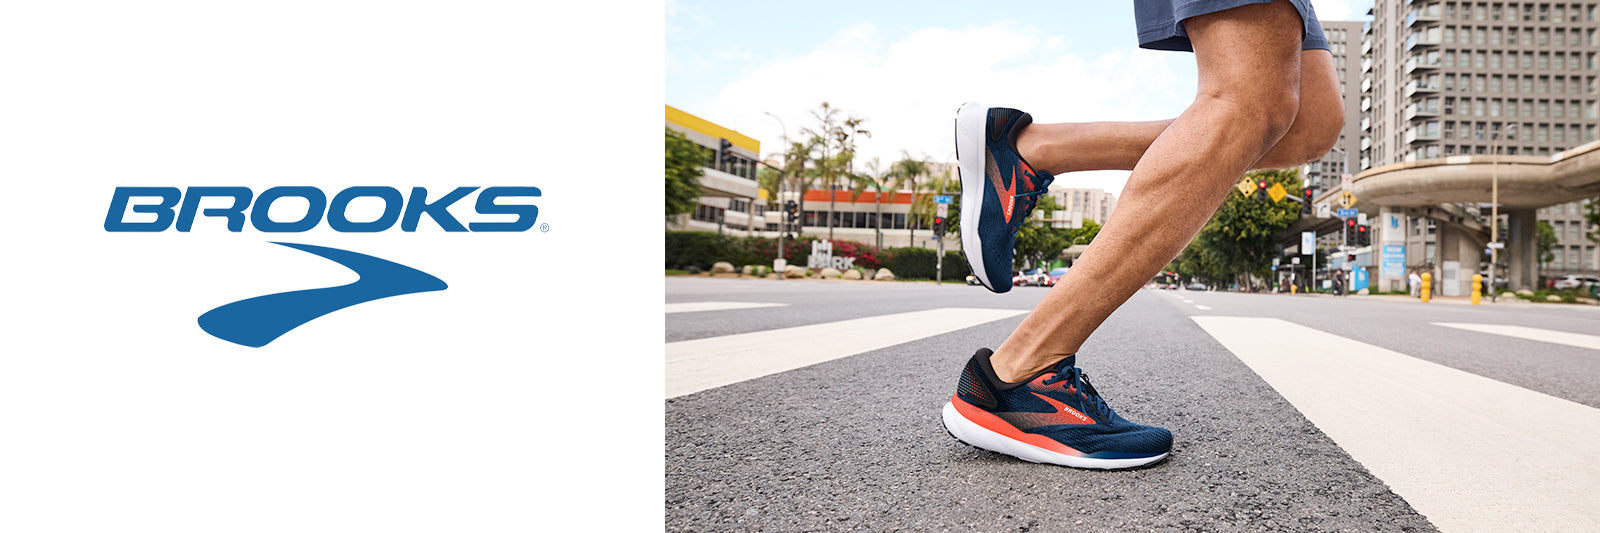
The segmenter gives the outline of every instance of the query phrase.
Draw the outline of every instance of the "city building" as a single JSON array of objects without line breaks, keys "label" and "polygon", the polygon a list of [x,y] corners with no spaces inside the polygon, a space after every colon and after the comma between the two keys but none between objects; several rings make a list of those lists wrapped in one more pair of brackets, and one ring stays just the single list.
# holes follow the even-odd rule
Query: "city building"
[{"label": "city building", "polygon": [[1340,93],[1344,98],[1345,116],[1344,126],[1333,149],[1322,158],[1302,166],[1301,175],[1306,186],[1325,191],[1339,187],[1342,174],[1354,173],[1360,146],[1362,116],[1360,107],[1362,72],[1358,65],[1361,59],[1360,49],[1365,23],[1360,21],[1319,21],[1328,40],[1340,82]]},{"label": "city building", "polygon": [[[857,195],[852,185],[843,183],[831,191],[814,182],[804,196],[800,234],[828,238],[830,217],[833,225],[831,232],[834,241],[847,241],[889,248],[912,246],[936,249],[938,241],[933,238],[932,200],[940,191],[929,188],[933,178],[948,176],[954,181],[958,175],[955,162],[928,162],[928,175],[919,177],[914,183],[907,181],[894,190],[885,189],[881,194],[870,185]],[[951,228],[944,244],[946,251],[960,251],[958,229]],[[778,236],[778,216],[770,216],[764,236]],[[786,190],[779,194],[780,203],[799,198],[798,191]],[[913,216],[913,204],[925,206],[929,216]],[[944,191],[951,197],[960,193],[954,191]],[[892,182],[884,182],[883,186],[888,187]]]},{"label": "city building", "polygon": [[[702,191],[694,213],[673,217],[667,224],[669,229],[719,232],[740,235],[751,235],[764,228],[764,202],[760,201],[759,188],[756,179],[760,149],[760,141],[668,105],[665,109],[665,124],[667,128],[683,134],[691,141],[700,146],[705,155],[704,174],[700,179]],[[720,161],[719,153],[725,142],[732,156],[729,161]]]},{"label": "city building", "polygon": [[1114,194],[1098,189],[1071,188],[1052,186],[1047,193],[1061,209],[1051,213],[1042,213],[1035,215],[1041,217],[1053,227],[1060,228],[1074,227],[1086,219],[1091,220],[1103,226],[1109,219],[1116,206],[1117,199]]},{"label": "city building", "polygon": [[[1361,44],[1358,170],[1382,168],[1397,176],[1394,165],[1433,160],[1464,164],[1477,162],[1457,156],[1530,156],[1541,159],[1596,141],[1600,117],[1597,54],[1600,50],[1600,2],[1495,2],[1416,0],[1376,0]],[[1557,228],[1556,258],[1542,272],[1547,276],[1596,271],[1595,243],[1584,238],[1583,201],[1556,199],[1561,204],[1508,205],[1502,189],[1499,221],[1490,221],[1490,195],[1486,189],[1477,201],[1455,204],[1382,206],[1405,217],[1406,268],[1438,269],[1441,261],[1461,261],[1461,284],[1488,261],[1481,247],[1490,227],[1511,228],[1513,244],[1528,247],[1533,215]],[[1510,283],[1523,288],[1535,277],[1524,268]],[[1440,181],[1462,178],[1460,173],[1436,166]],[[1440,256],[1441,223],[1449,229],[1445,254]],[[1489,172],[1507,172],[1505,164]]]}]

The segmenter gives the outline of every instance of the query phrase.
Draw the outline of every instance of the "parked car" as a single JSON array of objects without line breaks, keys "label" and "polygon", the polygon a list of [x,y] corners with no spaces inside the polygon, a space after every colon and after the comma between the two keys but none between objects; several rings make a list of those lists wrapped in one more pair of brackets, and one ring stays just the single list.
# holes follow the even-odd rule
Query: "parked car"
[{"label": "parked car", "polygon": [[1013,286],[1023,286],[1026,282],[1026,278],[1023,272],[1019,271],[1013,271],[1013,275],[1012,280]]},{"label": "parked car", "polygon": [[1186,290],[1195,291],[1204,291],[1208,289],[1204,284],[1198,283],[1192,283],[1185,287]]},{"label": "parked car", "polygon": [[1600,278],[1592,276],[1576,275],[1569,275],[1554,279],[1552,286],[1555,289],[1568,289],[1583,288],[1595,284],[1600,284]]},{"label": "parked car", "polygon": [[1036,268],[1023,272],[1023,285],[1032,286],[1049,286],[1049,274],[1041,268]]},{"label": "parked car", "polygon": [[1070,269],[1066,267],[1052,269],[1048,274],[1048,281],[1047,286],[1054,286],[1067,272]]},{"label": "parked car", "polygon": [[980,286],[982,285],[981,281],[974,275],[970,274],[965,277],[966,284],[971,285]]}]

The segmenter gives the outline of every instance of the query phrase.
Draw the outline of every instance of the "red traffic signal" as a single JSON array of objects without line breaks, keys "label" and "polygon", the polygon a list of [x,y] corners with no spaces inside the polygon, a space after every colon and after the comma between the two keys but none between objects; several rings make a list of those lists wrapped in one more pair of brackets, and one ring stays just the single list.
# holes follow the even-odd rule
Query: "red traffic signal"
[{"label": "red traffic signal", "polygon": [[1361,234],[1365,234],[1367,231],[1367,226],[1357,226],[1357,232]]},{"label": "red traffic signal", "polygon": [[1308,200],[1313,199],[1315,193],[1315,189],[1308,189],[1303,189],[1303,193]]},{"label": "red traffic signal", "polygon": [[1260,180],[1262,181],[1258,181],[1258,189],[1262,190],[1266,190],[1268,187],[1268,183],[1264,180]]},{"label": "red traffic signal", "polygon": [[1355,227],[1356,225],[1356,221],[1352,219],[1346,219],[1347,227]]}]

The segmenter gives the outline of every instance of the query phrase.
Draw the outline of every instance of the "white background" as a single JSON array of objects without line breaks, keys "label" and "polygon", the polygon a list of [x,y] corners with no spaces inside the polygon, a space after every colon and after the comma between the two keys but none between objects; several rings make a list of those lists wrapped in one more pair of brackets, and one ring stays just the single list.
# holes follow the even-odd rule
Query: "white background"
[{"label": "white background", "polygon": [[[0,353],[0,531],[516,531],[560,529],[563,524],[626,530],[659,529],[662,515],[662,364],[660,160],[662,5],[516,2],[12,2],[0,12]],[[543,190],[538,220],[549,232],[448,235],[426,218],[416,233],[339,234],[322,227],[298,234],[230,233],[219,219],[198,219],[192,233],[106,233],[102,227],[114,186],[200,186],[317,185],[330,195],[354,185],[427,186],[434,198],[458,186],[534,186]],[[218,305],[263,294],[349,283],[356,276],[333,262],[268,241],[306,243],[371,254],[433,274],[451,285],[446,291],[395,297],[355,306],[310,322],[263,348],[244,348],[206,335],[194,320]],[[473,195],[451,209],[464,224],[473,218]]]}]

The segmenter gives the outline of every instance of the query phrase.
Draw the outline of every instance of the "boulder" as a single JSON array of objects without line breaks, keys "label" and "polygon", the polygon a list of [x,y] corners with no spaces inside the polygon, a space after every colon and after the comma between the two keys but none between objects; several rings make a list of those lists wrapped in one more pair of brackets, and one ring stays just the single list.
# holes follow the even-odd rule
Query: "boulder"
[{"label": "boulder", "polygon": [[746,276],[752,276],[756,275],[756,267],[752,265],[744,265],[741,270],[741,275]]},{"label": "boulder", "polygon": [[798,266],[790,265],[784,270],[784,277],[789,278],[804,278],[807,273],[807,269]]},{"label": "boulder", "polygon": [[880,269],[874,274],[873,279],[879,281],[893,281],[895,278],[894,274],[887,268]]},{"label": "boulder", "polygon": [[862,271],[854,269],[853,269],[843,272],[842,278],[848,280],[859,280],[863,279]]},{"label": "boulder", "polygon": [[1562,297],[1558,295],[1549,295],[1546,297],[1546,301],[1553,302],[1562,302],[1564,301]]},{"label": "boulder", "polygon": [[723,261],[714,263],[712,267],[712,273],[717,274],[721,274],[734,273],[735,271],[734,266],[728,262]]},{"label": "boulder", "polygon": [[831,268],[825,268],[820,271],[819,276],[824,279],[838,279],[841,275],[841,271],[830,267]]},{"label": "boulder", "polygon": [[1359,295],[1369,295],[1370,293],[1369,289],[1363,289],[1357,291],[1358,296]]},{"label": "boulder", "polygon": [[1523,289],[1515,291],[1516,294],[1526,296],[1533,296],[1534,294],[1532,290],[1526,289]]}]

